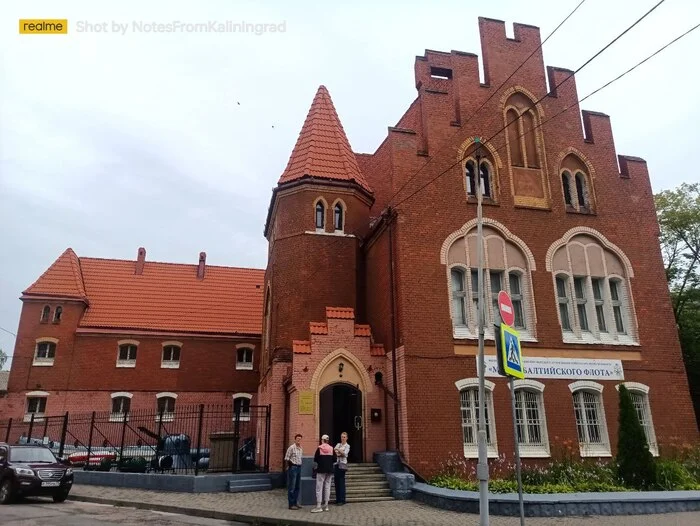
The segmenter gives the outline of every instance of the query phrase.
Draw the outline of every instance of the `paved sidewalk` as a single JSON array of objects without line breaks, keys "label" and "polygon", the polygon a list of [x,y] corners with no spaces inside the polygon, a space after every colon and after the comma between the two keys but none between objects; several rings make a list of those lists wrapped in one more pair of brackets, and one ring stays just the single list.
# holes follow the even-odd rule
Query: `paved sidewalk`
[{"label": "paved sidewalk", "polygon": [[[329,512],[310,514],[311,506],[297,511],[287,509],[285,490],[244,493],[179,493],[80,485],[75,485],[69,498],[130,507],[135,507],[245,522],[262,519],[271,524],[324,524],[342,526],[449,526],[478,524],[478,516],[442,510],[411,501],[388,501],[372,503],[354,503],[339,507],[331,505]],[[634,516],[601,517],[526,518],[526,526],[572,526],[581,524],[594,526],[697,526],[700,522],[700,512]],[[491,526],[519,526],[519,519],[511,517],[491,516]]]}]

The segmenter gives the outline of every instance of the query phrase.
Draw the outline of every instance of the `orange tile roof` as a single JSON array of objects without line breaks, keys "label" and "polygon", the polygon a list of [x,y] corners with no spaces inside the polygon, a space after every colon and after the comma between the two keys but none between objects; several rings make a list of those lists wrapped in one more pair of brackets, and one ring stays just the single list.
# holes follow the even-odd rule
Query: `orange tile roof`
[{"label": "orange tile roof", "polygon": [[328,327],[326,323],[312,322],[310,322],[310,332],[311,334],[322,335],[327,335],[328,333]]},{"label": "orange tile roof", "polygon": [[364,336],[368,337],[371,336],[371,327],[368,325],[364,325],[356,324],[354,334],[357,338],[357,336]]},{"label": "orange tile roof", "polygon": [[359,166],[335,109],[329,93],[325,86],[320,86],[316,94],[289,160],[288,164],[278,182],[280,184],[300,179],[308,176],[336,180],[353,181],[371,193],[371,189]]},{"label": "orange tile roof", "polygon": [[327,319],[354,319],[354,310],[355,309],[351,308],[326,307],[326,315]]},{"label": "orange tile roof", "polygon": [[64,298],[79,299],[86,300],[86,293],[81,272],[80,262],[74,251],[70,247],[64,251],[44,273],[29,287],[22,294],[30,296],[52,296]]},{"label": "orange tile roof", "polygon": [[[206,265],[203,279],[197,279],[197,265],[151,262],[145,261],[142,275],[135,274],[136,261],[111,259],[79,258],[69,249],[24,293],[28,296],[35,294],[77,294],[77,283],[84,284],[83,294],[87,296],[89,306],[80,322],[80,327],[111,329],[131,329],[220,334],[261,334],[262,322],[264,270]],[[78,277],[66,270],[78,267]]]},{"label": "orange tile roof", "polygon": [[311,354],[311,345],[309,341],[293,340],[293,352],[296,354]]},{"label": "orange tile roof", "polygon": [[385,352],[384,345],[382,344],[374,344],[370,346],[370,355],[373,356],[385,356]]}]

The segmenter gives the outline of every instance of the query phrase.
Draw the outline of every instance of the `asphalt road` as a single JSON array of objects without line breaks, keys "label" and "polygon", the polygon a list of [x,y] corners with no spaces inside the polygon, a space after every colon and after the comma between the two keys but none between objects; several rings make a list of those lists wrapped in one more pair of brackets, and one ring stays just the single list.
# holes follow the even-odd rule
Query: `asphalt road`
[{"label": "asphalt road", "polygon": [[0,506],[0,525],[6,526],[142,526],[146,523],[150,526],[180,526],[189,525],[212,526],[246,526],[239,523],[143,510],[71,501],[58,504],[53,503],[50,499],[28,498],[19,502],[4,506]]}]

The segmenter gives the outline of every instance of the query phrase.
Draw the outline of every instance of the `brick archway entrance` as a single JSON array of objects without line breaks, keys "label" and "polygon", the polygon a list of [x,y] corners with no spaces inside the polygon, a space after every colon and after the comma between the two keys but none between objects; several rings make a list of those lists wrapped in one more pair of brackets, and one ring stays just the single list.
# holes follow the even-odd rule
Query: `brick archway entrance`
[{"label": "brick archway entrance", "polygon": [[363,456],[363,408],[362,392],[356,387],[346,383],[340,382],[325,386],[319,394],[319,426],[320,434],[329,434],[331,441],[331,445],[335,446],[340,440],[341,432],[348,432],[348,442],[351,446],[349,460],[351,462],[363,462]]}]

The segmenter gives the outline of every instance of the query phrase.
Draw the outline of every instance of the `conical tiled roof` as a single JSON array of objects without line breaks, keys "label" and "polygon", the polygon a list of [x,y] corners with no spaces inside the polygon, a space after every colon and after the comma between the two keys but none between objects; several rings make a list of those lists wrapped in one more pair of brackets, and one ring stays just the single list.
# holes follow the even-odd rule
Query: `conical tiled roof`
[{"label": "conical tiled roof", "polygon": [[371,188],[362,174],[326,87],[321,85],[317,92],[290,158],[287,166],[278,182],[282,184],[309,176],[313,177],[337,180],[354,181],[371,193]]},{"label": "conical tiled roof", "polygon": [[68,247],[57,259],[34,283],[22,293],[26,295],[51,296],[66,298],[86,299],[87,298],[78,257],[72,249]]}]

